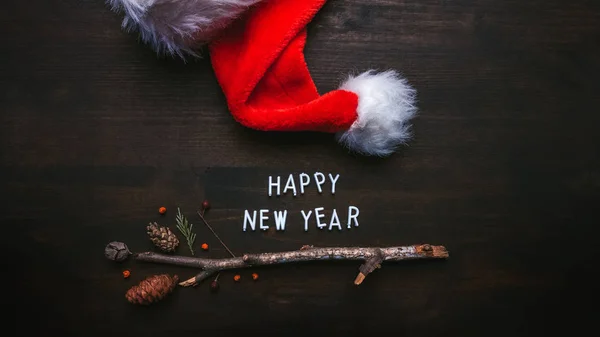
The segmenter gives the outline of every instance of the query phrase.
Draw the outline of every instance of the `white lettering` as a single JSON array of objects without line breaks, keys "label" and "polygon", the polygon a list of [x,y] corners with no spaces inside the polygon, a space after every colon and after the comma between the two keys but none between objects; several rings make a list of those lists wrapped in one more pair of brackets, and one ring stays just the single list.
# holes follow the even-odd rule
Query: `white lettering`
[{"label": "white lettering", "polygon": [[261,231],[262,230],[266,230],[270,228],[269,227],[268,225],[263,225],[265,221],[269,219],[269,218],[267,215],[267,214],[269,210],[267,209],[261,209],[260,212],[260,222],[259,222]]},{"label": "white lettering", "polygon": [[357,207],[353,206],[349,206],[348,213],[348,220],[347,227],[350,228],[351,228],[351,223],[353,219],[354,222],[356,227],[360,226],[357,219],[359,214],[359,210]]},{"label": "white lettering", "polygon": [[[317,188],[319,193],[322,193],[322,190],[321,185],[325,182],[325,178],[326,179],[324,174],[320,172],[316,172],[314,175],[316,184],[317,184]],[[317,178],[320,177],[321,179]]]},{"label": "white lettering", "polygon": [[283,192],[284,194],[287,193],[288,189],[292,189],[293,191],[293,195],[296,196],[297,194],[295,183],[292,174],[290,174],[285,187],[284,188]]},{"label": "white lettering", "polygon": [[256,210],[254,211],[253,212],[252,218],[250,218],[250,214],[249,214],[248,210],[245,210],[244,220],[243,227],[243,231],[246,231],[248,223],[253,231],[254,229],[255,231],[256,217],[257,213]]},{"label": "white lettering", "polygon": [[304,194],[304,187],[309,185],[310,181],[310,177],[309,175],[305,173],[301,173],[300,176],[300,193],[303,194]]},{"label": "white lettering", "polygon": [[308,222],[310,217],[312,213],[312,211],[308,211],[308,214],[305,213],[303,209],[301,212],[305,222],[304,225],[304,230],[307,231],[308,231]]},{"label": "white lettering", "polygon": [[331,173],[330,172],[329,177],[332,183],[332,188],[331,193],[334,194],[335,194],[335,187],[337,180],[338,180],[340,175],[338,173],[335,178],[335,180],[333,177]]},{"label": "white lettering", "polygon": [[338,230],[342,230],[342,227],[338,217],[336,209],[333,209],[333,211],[329,227],[330,232],[332,230],[333,226],[336,226],[340,229]]},{"label": "white lettering", "polygon": [[277,230],[285,230],[287,214],[289,212],[286,210],[282,211],[284,212],[278,211],[280,212],[274,211],[273,214],[274,212],[274,217]]},{"label": "white lettering", "polygon": [[324,217],[326,215],[321,213],[324,209],[323,207],[318,207],[320,208],[315,208],[315,215],[317,222],[317,227],[321,229],[327,226],[327,224],[326,223],[322,223],[320,219]]},{"label": "white lettering", "polygon": [[272,196],[272,187],[276,186],[277,190],[277,195],[280,195],[280,180],[281,180],[279,176],[277,178],[277,182],[273,184],[272,177],[273,176],[269,176],[269,188],[268,195],[271,196]]}]

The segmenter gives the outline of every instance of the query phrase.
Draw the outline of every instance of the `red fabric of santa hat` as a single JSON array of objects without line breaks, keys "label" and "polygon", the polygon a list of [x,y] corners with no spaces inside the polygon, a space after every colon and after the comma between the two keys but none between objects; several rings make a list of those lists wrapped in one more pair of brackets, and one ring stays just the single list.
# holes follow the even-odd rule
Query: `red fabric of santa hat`
[{"label": "red fabric of santa hat", "polygon": [[417,93],[395,69],[379,72],[371,70],[358,75],[350,75],[336,90],[319,95],[305,61],[303,51],[306,40],[306,27],[327,0],[109,0],[114,9],[125,12],[124,27],[137,30],[144,41],[152,45],[157,51],[182,56],[186,54],[197,55],[198,48],[207,44],[216,77],[225,95],[229,109],[236,121],[249,128],[265,131],[313,131],[334,133],[338,142],[355,152],[366,155],[385,156],[392,154],[398,146],[406,143],[410,138],[410,121],[416,113],[415,98]]}]

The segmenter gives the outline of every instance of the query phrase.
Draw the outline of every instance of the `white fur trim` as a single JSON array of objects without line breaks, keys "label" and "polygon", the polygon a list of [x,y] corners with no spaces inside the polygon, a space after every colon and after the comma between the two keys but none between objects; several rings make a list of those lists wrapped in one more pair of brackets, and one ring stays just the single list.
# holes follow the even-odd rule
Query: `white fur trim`
[{"label": "white fur trim", "polygon": [[197,50],[212,39],[233,20],[252,6],[263,0],[106,0],[115,12],[124,12],[125,16],[122,23],[123,30],[132,31],[138,31],[143,42],[149,44],[157,53],[164,54],[177,55],[184,58],[184,54],[198,56]]},{"label": "white fur trim", "polygon": [[409,131],[410,127],[408,121],[418,112],[415,105],[416,91],[396,71],[390,70],[380,73],[370,70],[357,76],[351,76],[341,84],[340,89],[356,93],[359,100],[357,110],[358,117],[354,124],[347,130],[337,134],[337,141],[354,151],[365,155],[386,156],[394,152],[397,147],[410,139],[411,135]]}]

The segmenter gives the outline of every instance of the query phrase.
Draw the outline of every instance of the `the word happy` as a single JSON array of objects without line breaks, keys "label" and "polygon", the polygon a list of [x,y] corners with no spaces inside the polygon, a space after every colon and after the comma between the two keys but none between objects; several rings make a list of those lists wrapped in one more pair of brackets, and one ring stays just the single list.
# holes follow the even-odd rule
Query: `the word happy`
[{"label": "the word happy", "polygon": [[[336,193],[336,184],[340,178],[339,174],[334,175],[330,173],[326,175],[320,172],[317,172],[311,175],[304,173],[299,174],[297,178],[292,174],[286,177],[276,176],[268,176],[268,196],[279,196],[289,194],[294,196],[303,195],[313,184],[319,194],[321,194],[325,191],[329,191],[332,195]],[[329,217],[326,216],[324,207],[315,207],[314,209],[300,210],[304,226],[304,231],[308,231],[311,223],[318,229],[326,229],[331,230],[335,229],[342,230],[344,226],[349,229],[353,227],[359,227],[358,217],[360,212],[357,206],[349,206],[347,210],[342,211],[342,217],[340,220],[337,209],[333,209]],[[274,224],[277,231],[285,231],[288,218],[288,210],[277,210],[272,212],[268,209],[252,210],[244,210],[243,231],[252,230],[268,230]]]},{"label": "the word happy", "polygon": [[[305,193],[305,188],[311,184],[311,176],[305,173],[300,173],[297,185],[293,174],[290,174],[286,181],[282,192],[282,180],[280,176],[275,177],[269,175],[268,184],[268,195],[272,196],[275,190],[277,197],[282,194],[286,194],[291,191],[295,197],[298,193],[302,195]],[[326,182],[327,178],[322,172],[316,172],[313,176],[316,187],[319,193],[323,193],[323,186]],[[339,173],[335,177],[331,174],[328,175],[331,187],[331,194],[335,194],[335,189],[336,183],[339,178]]]}]

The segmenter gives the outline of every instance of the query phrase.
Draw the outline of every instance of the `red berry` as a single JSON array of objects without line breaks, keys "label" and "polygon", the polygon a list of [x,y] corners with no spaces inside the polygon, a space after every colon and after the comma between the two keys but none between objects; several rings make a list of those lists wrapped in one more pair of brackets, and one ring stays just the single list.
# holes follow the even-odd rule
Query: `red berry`
[{"label": "red berry", "polygon": [[204,200],[202,204],[202,209],[207,210],[210,208],[210,204],[208,200]]},{"label": "red berry", "polygon": [[218,291],[220,286],[217,280],[213,280],[210,285],[210,289],[212,292],[216,292]]}]

